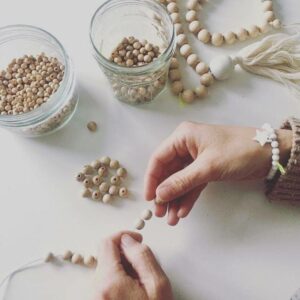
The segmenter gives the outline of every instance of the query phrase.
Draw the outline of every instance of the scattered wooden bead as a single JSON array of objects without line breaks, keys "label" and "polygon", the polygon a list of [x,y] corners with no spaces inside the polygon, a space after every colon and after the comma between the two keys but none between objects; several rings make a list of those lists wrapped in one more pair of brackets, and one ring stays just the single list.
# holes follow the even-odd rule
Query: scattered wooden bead
[{"label": "scattered wooden bead", "polygon": [[100,199],[101,198],[101,194],[100,191],[96,191],[98,190],[94,191],[93,191],[92,195],[92,199],[96,201]]},{"label": "scattered wooden bead", "polygon": [[82,173],[86,175],[90,175],[93,174],[94,170],[92,166],[88,165],[85,165],[83,169],[83,172]]},{"label": "scattered wooden bead", "polygon": [[82,191],[82,197],[85,198],[90,198],[92,195],[92,193],[90,189],[86,188]]},{"label": "scattered wooden bead", "polygon": [[85,174],[84,174],[81,172],[77,174],[76,179],[78,182],[83,182],[85,178]]},{"label": "scattered wooden bead", "polygon": [[112,195],[108,194],[105,194],[102,199],[103,203],[108,203],[112,201]]},{"label": "scattered wooden bead", "polygon": [[111,160],[110,163],[110,168],[114,169],[118,169],[120,165],[119,161],[117,160]]},{"label": "scattered wooden bead", "polygon": [[94,185],[99,186],[103,181],[103,179],[98,175],[97,175],[93,177],[92,182],[93,180]]},{"label": "scattered wooden bead", "polygon": [[98,171],[98,175],[101,177],[105,176],[107,173],[107,168],[105,166],[101,166],[103,167],[100,167]]},{"label": "scattered wooden bead", "polygon": [[91,165],[95,170],[98,170],[101,166],[101,162],[98,160],[96,160],[92,162]]},{"label": "scattered wooden bead", "polygon": [[109,189],[108,193],[113,196],[118,195],[119,191],[119,188],[115,185],[111,185]]},{"label": "scattered wooden bead", "polygon": [[152,218],[153,214],[151,210],[148,209],[144,210],[141,214],[141,219],[146,220],[150,220]]},{"label": "scattered wooden bead", "polygon": [[115,185],[119,185],[121,181],[120,178],[121,177],[116,176],[112,176],[110,180],[111,184]]},{"label": "scattered wooden bead", "polygon": [[116,173],[118,175],[116,176],[122,177],[126,177],[127,173],[127,170],[124,168],[119,168]]},{"label": "scattered wooden bead", "polygon": [[101,184],[99,188],[100,192],[103,193],[107,193],[109,189],[110,185],[106,182],[105,182],[101,183]]},{"label": "scattered wooden bead", "polygon": [[134,224],[134,227],[138,230],[142,230],[145,226],[145,221],[141,219],[137,219]]},{"label": "scattered wooden bead", "polygon": [[96,122],[92,121],[88,123],[87,126],[88,130],[92,132],[93,132],[97,131],[97,127],[98,127]]},{"label": "scattered wooden bead", "polygon": [[127,188],[123,187],[121,187],[119,191],[119,196],[122,198],[126,198],[128,196],[128,192]]},{"label": "scattered wooden bead", "polygon": [[105,156],[101,158],[100,161],[101,163],[107,166],[109,166],[111,159],[107,156]]},{"label": "scattered wooden bead", "polygon": [[81,264],[83,262],[83,258],[82,255],[76,253],[74,254],[73,255],[71,259],[71,262],[74,264]]},{"label": "scattered wooden bead", "polygon": [[87,188],[89,188],[93,186],[93,182],[92,182],[91,178],[86,178],[83,182],[84,186]]},{"label": "scattered wooden bead", "polygon": [[69,250],[67,250],[63,255],[63,260],[67,260],[65,261],[71,260],[71,259],[73,255],[73,253]]}]

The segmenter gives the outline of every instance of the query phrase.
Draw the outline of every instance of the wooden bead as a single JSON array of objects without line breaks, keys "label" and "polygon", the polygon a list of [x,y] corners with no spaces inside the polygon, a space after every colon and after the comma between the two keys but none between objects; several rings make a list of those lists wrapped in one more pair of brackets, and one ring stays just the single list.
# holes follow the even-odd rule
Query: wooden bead
[{"label": "wooden bead", "polygon": [[237,37],[239,41],[245,41],[249,36],[249,32],[244,28],[242,28],[238,30],[236,34],[237,34]]},{"label": "wooden bead", "polygon": [[207,64],[203,62],[199,62],[197,65],[195,71],[196,69],[197,74],[202,75],[208,72],[209,68]]},{"label": "wooden bead", "polygon": [[137,219],[134,224],[134,227],[138,230],[142,230],[145,226],[145,221],[141,219]]},{"label": "wooden bead", "polygon": [[189,25],[189,31],[195,34],[199,34],[198,33],[201,29],[201,25],[199,21],[195,20],[196,21],[192,21]]},{"label": "wooden bead", "polygon": [[114,169],[118,169],[120,165],[119,161],[117,160],[111,160],[109,165],[110,167],[110,168]]},{"label": "wooden bead", "polygon": [[199,84],[199,86],[195,88],[195,93],[197,97],[202,98],[206,97],[208,95],[208,91],[207,87],[201,84],[200,86]]},{"label": "wooden bead", "polygon": [[105,166],[101,166],[103,167],[100,167],[98,171],[98,175],[101,177],[105,176],[107,172],[107,170]]},{"label": "wooden bead", "polygon": [[207,31],[209,30],[203,29],[201,30],[200,30],[198,34],[198,38],[201,42],[206,43],[210,42],[211,38],[211,34]]},{"label": "wooden bead", "polygon": [[98,170],[101,166],[101,162],[98,160],[96,160],[92,162],[91,165],[95,170]]},{"label": "wooden bead", "polygon": [[101,177],[98,175],[97,175],[93,177],[92,182],[93,180],[94,185],[99,186],[102,182],[103,181]]},{"label": "wooden bead", "polygon": [[121,187],[119,191],[119,196],[123,198],[127,197],[128,196],[128,192],[127,188],[123,187]]},{"label": "wooden bead", "polygon": [[152,218],[153,214],[151,210],[148,209],[144,210],[141,214],[141,219],[146,220],[150,220]]},{"label": "wooden bead", "polygon": [[49,252],[46,256],[44,260],[46,263],[52,262],[55,258],[55,255],[51,252]]},{"label": "wooden bead", "polygon": [[73,253],[69,250],[67,250],[63,255],[63,260],[66,260],[67,261],[71,259],[73,255]]},{"label": "wooden bead", "polygon": [[88,255],[90,256],[85,256],[84,259],[84,265],[90,268],[94,267],[95,266],[97,261],[96,260],[94,256]]},{"label": "wooden bead", "polygon": [[86,178],[83,182],[84,186],[87,188],[89,188],[93,186],[93,182],[92,182],[91,178]]},{"label": "wooden bead", "polygon": [[116,173],[118,175],[116,176],[122,177],[126,177],[127,173],[127,170],[124,168],[119,168]]},{"label": "wooden bead", "polygon": [[190,54],[187,58],[187,64],[190,66],[194,67],[199,61],[199,59],[197,55],[195,54]]},{"label": "wooden bead", "polygon": [[107,193],[109,189],[110,186],[109,185],[107,182],[103,182],[103,184],[102,182],[99,188],[100,192],[103,193]]},{"label": "wooden bead", "polygon": [[103,203],[108,203],[112,201],[112,195],[108,194],[105,194],[102,199]]},{"label": "wooden bead", "polygon": [[121,181],[120,178],[121,177],[116,176],[112,176],[110,180],[111,184],[115,185],[119,185]]},{"label": "wooden bead", "polygon": [[80,173],[77,174],[76,179],[78,182],[83,182],[85,178],[85,174],[84,174],[80,172]]},{"label": "wooden bead", "polygon": [[113,196],[117,195],[119,191],[119,188],[115,185],[111,185],[109,189],[108,193]]},{"label": "wooden bead", "polygon": [[279,19],[275,19],[271,24],[275,29],[280,29],[281,27],[281,21]]},{"label": "wooden bead", "polygon": [[94,170],[92,166],[88,165],[85,165],[83,169],[83,170],[82,174],[83,172],[86,176],[87,175],[93,174]]},{"label": "wooden bead", "polygon": [[262,4],[263,7],[263,11],[271,11],[273,8],[273,2],[271,1],[263,1]]},{"label": "wooden bead", "polygon": [[174,13],[179,11],[177,4],[174,2],[172,2],[167,5],[167,9],[169,13]]},{"label": "wooden bead", "polygon": [[200,7],[199,6],[198,0],[188,0],[187,4],[186,5],[187,9],[190,10],[196,10]]},{"label": "wooden bead", "polygon": [[267,21],[263,22],[260,26],[259,24],[259,29],[261,33],[267,33],[270,29],[270,23]]},{"label": "wooden bead", "polygon": [[177,59],[178,58],[172,57],[171,60],[170,65],[170,69],[178,69],[179,67],[179,63]]},{"label": "wooden bead", "polygon": [[224,37],[226,43],[229,44],[233,44],[235,43],[237,39],[236,35],[232,32],[229,32],[225,34]]},{"label": "wooden bead", "polygon": [[71,259],[71,262],[74,264],[79,264],[83,262],[83,258],[82,255],[76,253],[74,254],[73,255]]},{"label": "wooden bead", "polygon": [[87,126],[88,130],[92,132],[93,132],[97,131],[97,127],[98,127],[96,122],[92,121],[88,123]]},{"label": "wooden bead", "polygon": [[81,194],[83,198],[90,198],[92,195],[92,193],[90,189],[86,188],[82,191],[82,194]]},{"label": "wooden bead", "polygon": [[254,38],[258,37],[260,33],[259,29],[256,25],[252,25],[249,27],[249,31],[248,29],[250,37]]},{"label": "wooden bead", "polygon": [[174,25],[176,34],[178,35],[184,32],[183,27],[184,26],[180,23],[177,23]]},{"label": "wooden bead", "polygon": [[107,166],[109,166],[111,159],[107,156],[105,156],[101,158],[100,161],[101,163]]},{"label": "wooden bead", "polygon": [[94,191],[93,191],[92,195],[92,199],[96,201],[100,199],[101,195],[100,191],[96,191],[98,190]]},{"label": "wooden bead", "polygon": [[176,13],[172,13],[170,16],[172,20],[172,21],[175,25],[175,23],[180,23],[180,16],[178,12],[174,12]]},{"label": "wooden bead", "polygon": [[180,54],[184,57],[186,58],[188,56],[192,53],[192,49],[190,45],[188,44],[186,44],[180,47]]},{"label": "wooden bead", "polygon": [[172,92],[176,95],[178,95],[182,92],[184,87],[183,88],[183,83],[180,81],[174,81],[171,86],[171,88]]},{"label": "wooden bead", "polygon": [[169,73],[169,77],[172,82],[177,81],[181,79],[181,74],[179,70],[180,69],[172,69],[174,70],[170,70]]},{"label": "wooden bead", "polygon": [[193,91],[188,89],[186,90],[184,90],[182,94],[182,100],[187,103],[192,103],[195,99],[195,95]]},{"label": "wooden bead", "polygon": [[187,22],[191,22],[197,19],[197,12],[194,10],[189,10],[186,14],[186,20]]},{"label": "wooden bead", "polygon": [[222,34],[220,33],[214,33],[213,35],[212,33],[211,42],[214,46],[218,46],[218,47],[222,45],[224,41],[224,38]]},{"label": "wooden bead", "polygon": [[187,37],[185,34],[179,34],[179,36],[178,34],[176,38],[177,44],[177,45],[181,47],[182,46],[188,42]]},{"label": "wooden bead", "polygon": [[264,14],[264,19],[269,22],[273,21],[275,19],[275,15],[273,11],[266,11]]},{"label": "wooden bead", "polygon": [[206,73],[202,75],[200,80],[201,84],[205,86],[209,86],[213,83],[214,79],[211,73]]}]

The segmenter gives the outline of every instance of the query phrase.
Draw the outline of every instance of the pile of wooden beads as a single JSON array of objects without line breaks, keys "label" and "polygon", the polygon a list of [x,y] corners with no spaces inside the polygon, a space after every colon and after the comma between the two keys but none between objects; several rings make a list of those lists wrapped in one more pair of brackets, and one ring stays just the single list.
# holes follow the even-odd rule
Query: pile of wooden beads
[{"label": "pile of wooden beads", "polygon": [[0,72],[0,111],[1,115],[16,115],[26,113],[36,109],[49,100],[50,97],[57,91],[64,76],[64,66],[54,57],[49,57],[42,53],[42,54],[35,56],[30,56],[26,55],[20,58],[13,59],[6,69]]},{"label": "pile of wooden beads", "polygon": [[78,253],[75,253],[69,250],[68,250],[62,255],[56,255],[51,252],[49,252],[46,256],[44,261],[47,263],[52,262],[53,262],[58,259],[60,259],[64,261],[69,262],[76,265],[80,265],[84,266],[88,268],[96,268],[97,266],[97,259],[95,256],[91,255],[84,256]]},{"label": "pile of wooden beads", "polygon": [[[211,33],[205,28],[203,28],[202,24],[197,19],[197,13],[201,7],[201,5],[198,0],[189,0],[187,3],[187,7],[188,11],[186,14],[186,20],[189,24],[188,28],[190,32],[197,36],[200,41],[204,43],[210,43],[213,45],[218,47],[223,45],[225,41],[228,44],[232,44],[238,41],[244,41],[250,37],[255,38],[259,35],[268,31],[272,27],[278,30],[281,26],[280,20],[276,18],[273,9],[273,2],[270,0],[261,0],[264,17],[262,24],[256,25],[252,25],[247,28],[242,27],[238,30],[234,32],[231,31],[226,33]],[[172,3],[170,7],[172,9]]]},{"label": "pile of wooden beads", "polygon": [[124,38],[111,54],[110,60],[117,64],[121,66],[132,67],[136,67],[151,63],[154,60],[160,56],[160,50],[158,46],[155,46],[145,40],[141,40],[141,41],[131,35],[129,38]]},{"label": "pile of wooden beads", "polygon": [[137,219],[134,224],[135,229],[140,230],[142,230],[145,226],[145,221],[150,220],[152,218],[153,214],[151,210],[147,209],[145,210],[141,213],[141,214],[140,218]]},{"label": "pile of wooden beads", "polygon": [[[128,195],[128,189],[125,187],[120,185],[127,175],[127,171],[125,168],[121,167],[119,161],[113,160],[106,156],[98,160],[93,161],[90,165],[85,165],[81,173],[77,173],[76,180],[83,183],[84,187],[82,194],[83,197],[92,199],[95,201],[101,201],[105,203],[112,201],[114,196],[118,196],[125,199]],[[115,171],[115,175],[110,174],[109,169]]]}]

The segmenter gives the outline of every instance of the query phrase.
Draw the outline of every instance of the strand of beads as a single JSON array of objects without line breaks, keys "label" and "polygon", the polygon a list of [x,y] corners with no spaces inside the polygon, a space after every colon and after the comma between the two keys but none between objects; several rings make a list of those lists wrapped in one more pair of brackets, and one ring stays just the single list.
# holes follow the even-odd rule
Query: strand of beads
[{"label": "strand of beads", "polygon": [[261,0],[264,17],[262,24],[256,25],[252,25],[247,28],[242,27],[238,30],[234,32],[232,31],[225,33],[211,33],[205,28],[203,28],[202,24],[197,20],[197,16],[199,9],[200,11],[202,1],[194,0],[189,0],[187,3],[187,7],[186,20],[189,24],[188,28],[190,32],[197,36],[198,40],[204,43],[210,43],[215,46],[219,47],[223,45],[224,43],[228,44],[232,44],[238,41],[244,41],[249,38],[255,38],[259,35],[268,31],[272,27],[278,30],[281,26],[281,23],[279,19],[277,19],[273,10],[273,4],[272,0]]},{"label": "strand of beads", "polygon": [[153,215],[152,211],[148,209],[145,210],[141,213],[140,218],[137,219],[134,224],[135,229],[140,230],[142,230],[145,226],[145,221],[147,221],[151,219]]},{"label": "strand of beads", "polygon": [[[98,160],[93,161],[90,165],[86,165],[81,172],[77,174],[76,179],[78,182],[82,182],[84,186],[84,189],[82,193],[82,197],[87,198],[93,199],[95,201],[102,201],[103,203],[107,203],[112,201],[114,196],[118,196],[125,199],[128,195],[128,189],[125,187],[119,187],[127,175],[127,171],[125,168],[121,167],[119,161],[113,160],[106,156]],[[114,174],[111,174],[110,170],[113,171]]]}]

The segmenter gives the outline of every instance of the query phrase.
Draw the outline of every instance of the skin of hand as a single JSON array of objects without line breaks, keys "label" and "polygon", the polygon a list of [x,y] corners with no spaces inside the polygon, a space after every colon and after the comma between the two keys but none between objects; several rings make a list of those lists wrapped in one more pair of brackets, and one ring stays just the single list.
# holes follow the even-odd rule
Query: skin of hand
[{"label": "skin of hand", "polygon": [[160,266],[150,248],[146,245],[142,243],[142,236],[137,233],[124,231],[116,234],[104,240],[101,244],[98,259],[98,264],[96,274],[96,278],[97,290],[95,300],[173,300],[171,285],[166,275]]},{"label": "skin of hand", "polygon": [[[150,159],[145,176],[145,197],[147,201],[155,200],[155,213],[157,217],[164,217],[168,211],[168,225],[176,225],[180,219],[186,217],[190,212],[194,204],[209,182],[222,181],[238,181],[264,178],[271,168],[272,156],[270,143],[263,147],[252,139],[255,137],[257,128],[239,127],[200,124],[191,122],[184,122],[159,146]],[[292,132],[288,130],[277,130],[281,162],[285,166],[290,155],[292,144]]]}]

